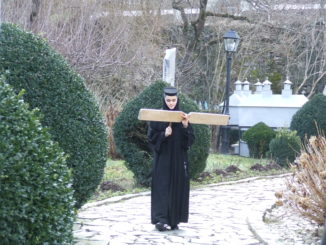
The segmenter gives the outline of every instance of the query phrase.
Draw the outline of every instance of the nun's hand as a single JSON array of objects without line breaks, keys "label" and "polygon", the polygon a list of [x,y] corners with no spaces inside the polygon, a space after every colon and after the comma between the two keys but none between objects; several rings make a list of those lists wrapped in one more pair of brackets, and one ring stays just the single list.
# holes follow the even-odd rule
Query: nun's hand
[{"label": "nun's hand", "polygon": [[181,115],[182,117],[182,123],[184,128],[187,128],[189,123],[189,115],[187,114],[183,114]]},{"label": "nun's hand", "polygon": [[171,135],[172,133],[172,128],[170,124],[165,130],[165,137],[167,137]]}]

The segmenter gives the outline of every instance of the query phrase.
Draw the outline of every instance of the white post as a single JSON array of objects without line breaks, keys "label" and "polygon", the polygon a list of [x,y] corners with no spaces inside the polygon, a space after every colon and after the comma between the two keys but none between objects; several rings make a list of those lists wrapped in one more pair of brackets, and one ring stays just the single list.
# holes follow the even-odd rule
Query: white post
[{"label": "white post", "polygon": [[250,95],[251,93],[250,86],[250,82],[247,80],[246,80],[242,83],[243,85],[243,94],[246,95]]},{"label": "white post", "polygon": [[175,87],[175,66],[176,52],[176,48],[171,48],[173,49],[167,49],[166,52],[163,62],[163,79],[161,80],[168,82],[173,87]]},{"label": "white post", "polygon": [[287,77],[283,84],[284,84],[284,87],[282,91],[282,96],[288,96],[292,95],[292,91],[291,87],[292,83],[288,78],[289,77]]},{"label": "white post", "polygon": [[253,84],[256,86],[255,94],[261,94],[262,92],[263,85],[261,82],[260,83],[258,79],[257,83]]},{"label": "white post", "polygon": [[241,91],[242,89],[242,82],[239,80],[238,80],[234,83],[235,85],[235,90],[237,91]]},{"label": "white post", "polygon": [[266,78],[266,79],[263,83],[263,94],[268,95],[272,95],[272,92],[271,87],[272,83],[269,81],[267,77]]}]

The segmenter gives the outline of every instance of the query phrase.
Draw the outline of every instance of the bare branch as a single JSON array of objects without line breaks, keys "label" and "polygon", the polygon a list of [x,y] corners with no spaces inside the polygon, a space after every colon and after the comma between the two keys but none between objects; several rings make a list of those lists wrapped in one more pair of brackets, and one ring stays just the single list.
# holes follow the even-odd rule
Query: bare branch
[{"label": "bare branch", "polygon": [[250,21],[247,17],[243,16],[238,16],[231,14],[225,13],[223,14],[219,13],[215,13],[208,11],[206,11],[206,15],[207,17],[210,16],[214,17],[229,18],[233,20],[237,20],[250,22]]},{"label": "bare branch", "polygon": [[182,3],[182,0],[180,1],[173,0],[172,2],[172,6],[174,10],[175,9],[179,11],[180,11],[181,17],[183,21],[183,26],[184,32],[188,27],[189,23],[187,15],[186,15],[184,6],[180,3]]},{"label": "bare branch", "polygon": [[207,0],[200,0],[200,8],[199,15],[196,21],[191,23],[194,27],[195,31],[195,39],[198,40],[204,28],[206,20],[206,14]]}]

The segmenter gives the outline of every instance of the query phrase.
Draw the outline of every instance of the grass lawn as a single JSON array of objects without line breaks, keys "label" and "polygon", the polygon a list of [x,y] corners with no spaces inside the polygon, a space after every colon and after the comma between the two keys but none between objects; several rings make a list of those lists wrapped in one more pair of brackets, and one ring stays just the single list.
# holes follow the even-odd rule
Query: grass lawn
[{"label": "grass lawn", "polygon": [[210,154],[207,160],[205,171],[210,172],[214,171],[216,169],[224,169],[230,165],[234,165],[241,169],[242,171],[246,171],[250,169],[250,167],[257,163],[264,165],[268,164],[271,160],[263,159],[258,159],[242,157],[235,155],[212,154],[211,154]]},{"label": "grass lawn", "polygon": [[[276,169],[269,170],[263,171],[257,171],[249,169],[254,165],[259,164],[265,166],[272,161],[269,159],[258,159],[243,157],[236,155],[210,154],[207,160],[206,167],[204,171],[199,178],[191,181],[191,187],[199,187],[208,184],[242,179],[257,176],[275,175],[289,172],[289,170],[284,168],[276,170]],[[215,170],[224,170],[231,165],[236,167],[240,169],[240,171],[235,173],[231,173],[226,175],[215,174]]]},{"label": "grass lawn", "polygon": [[136,193],[149,190],[148,188],[137,186],[135,181],[133,177],[134,176],[132,172],[126,168],[123,160],[116,160],[108,159],[104,171],[104,175],[101,183],[109,182],[120,187],[125,190],[116,191],[110,190],[102,191],[100,186],[93,196],[89,202],[101,200],[111,197],[131,193]]},{"label": "grass lawn", "polygon": [[[284,173],[288,171],[287,169],[263,171],[264,172],[250,170],[250,167],[258,163],[262,165],[268,164],[271,161],[267,159],[257,159],[242,157],[234,155],[210,154],[207,160],[207,165],[205,169],[204,174],[197,179],[191,181],[191,187],[194,188],[199,187],[203,185],[225,181],[236,180],[249,177]],[[116,160],[108,159],[107,162],[102,182],[109,182],[123,188],[123,190],[117,191],[107,190],[109,191],[102,191],[99,187],[98,190],[90,201],[102,200],[109,197],[130,193],[135,193],[150,190],[147,188],[137,186],[133,178],[133,173],[126,168],[123,160]],[[213,172],[217,169],[225,169],[232,164],[237,167],[242,171],[230,174],[226,176],[218,175]]]},{"label": "grass lawn", "polygon": [[126,189],[130,189],[134,187],[135,186],[135,182],[133,178],[133,173],[125,167],[124,162],[123,160],[116,160],[108,159],[107,162],[103,178],[103,181],[111,181],[118,184],[123,188]]}]

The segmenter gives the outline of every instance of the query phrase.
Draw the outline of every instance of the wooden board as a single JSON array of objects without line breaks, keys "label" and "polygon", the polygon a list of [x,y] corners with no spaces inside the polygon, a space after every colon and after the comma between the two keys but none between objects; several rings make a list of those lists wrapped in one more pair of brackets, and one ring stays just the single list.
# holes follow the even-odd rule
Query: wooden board
[{"label": "wooden board", "polygon": [[146,109],[140,109],[138,117],[139,120],[150,121],[172,122],[181,122],[182,117],[180,116],[184,113],[181,111],[170,111],[164,110]]},{"label": "wooden board", "polygon": [[[156,109],[140,109],[138,117],[139,120],[150,121],[173,122],[180,122],[182,121],[182,117],[181,115],[185,113],[181,111],[154,110]],[[229,116],[227,115],[222,114],[208,113],[190,112],[189,115],[189,122],[193,124],[197,124],[220,125],[227,125],[229,120]]]},{"label": "wooden board", "polygon": [[210,113],[204,113],[194,112],[190,112],[189,115],[189,122],[193,124],[198,124],[217,125],[227,125],[229,120],[229,115]]}]

